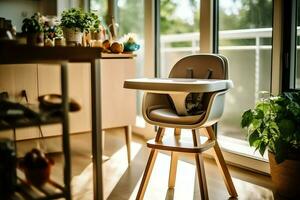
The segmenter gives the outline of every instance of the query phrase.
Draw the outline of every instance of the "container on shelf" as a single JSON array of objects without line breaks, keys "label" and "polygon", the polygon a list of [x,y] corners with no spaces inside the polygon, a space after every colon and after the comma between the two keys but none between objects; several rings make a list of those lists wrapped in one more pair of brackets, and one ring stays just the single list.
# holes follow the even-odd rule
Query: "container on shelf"
[{"label": "container on shelf", "polygon": [[65,28],[64,26],[63,30],[64,38],[65,36],[67,46],[81,46],[82,44],[82,42],[83,34],[79,28]]}]

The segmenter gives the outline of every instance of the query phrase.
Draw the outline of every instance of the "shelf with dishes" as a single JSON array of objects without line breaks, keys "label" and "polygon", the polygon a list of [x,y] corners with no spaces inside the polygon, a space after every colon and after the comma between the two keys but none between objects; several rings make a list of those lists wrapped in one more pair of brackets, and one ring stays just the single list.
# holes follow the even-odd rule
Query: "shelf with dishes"
[{"label": "shelf with dishes", "polygon": [[[63,114],[62,99],[61,95],[55,94],[44,95],[39,97],[39,105],[29,104],[23,104],[15,102],[10,101],[5,99],[0,99],[0,130],[13,129],[18,128],[22,128],[32,126],[37,126],[50,124],[61,123],[63,122]],[[69,103],[69,111],[76,111],[80,110],[80,105],[70,98]]]}]

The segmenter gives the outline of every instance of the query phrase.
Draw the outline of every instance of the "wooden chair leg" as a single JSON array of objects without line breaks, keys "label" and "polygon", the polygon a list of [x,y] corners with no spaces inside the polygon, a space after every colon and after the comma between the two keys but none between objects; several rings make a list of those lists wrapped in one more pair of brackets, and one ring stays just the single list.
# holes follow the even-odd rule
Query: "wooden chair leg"
[{"label": "wooden chair leg", "polygon": [[136,197],[136,200],[142,200],[144,197],[145,192],[150,179],[150,178],[153,168],[157,155],[158,151],[154,149],[152,149],[150,153],[146,167],[144,172],[140,186]]},{"label": "wooden chair leg", "polygon": [[176,152],[171,152],[171,161],[170,166],[169,179],[168,186],[169,188],[173,188],[175,187],[176,177],[177,168],[178,158],[178,153]]},{"label": "wooden chair leg", "polygon": [[224,159],[223,155],[216,139],[215,134],[211,126],[206,128],[207,132],[207,137],[210,139],[214,139],[215,141],[215,145],[213,148],[214,152],[214,156],[218,167],[220,172],[221,172],[223,178],[229,194],[230,194],[231,197],[236,197],[238,196],[230,174]]},{"label": "wooden chair leg", "polygon": [[[207,200],[209,199],[207,185],[205,173],[204,162],[203,157],[201,153],[197,154],[195,154],[196,167],[197,171],[198,179],[199,182],[201,199],[203,200]],[[197,146],[201,144],[199,136],[197,133],[197,131],[193,129],[192,131],[193,135],[193,138],[194,146]]]},{"label": "wooden chair leg", "polygon": [[125,129],[125,137],[126,141],[127,153],[128,164],[130,164],[131,160],[131,146],[132,130],[130,125],[128,126],[126,126]]},{"label": "wooden chair leg", "polygon": [[[177,168],[178,158],[178,153],[176,152],[171,152],[171,158],[169,174],[169,179],[168,186],[169,188],[173,188],[175,187],[176,177]],[[176,138],[176,140],[178,140],[180,139],[181,129],[177,128],[175,128],[174,131],[174,135]]]},{"label": "wooden chair leg", "polygon": [[[151,149],[151,151],[146,166],[142,179],[138,192],[136,198],[136,200],[142,200],[144,197],[145,192],[150,179],[150,178],[154,165],[157,155],[158,151],[155,149]],[[164,134],[164,128],[159,127],[155,140],[157,142],[161,141]]]}]

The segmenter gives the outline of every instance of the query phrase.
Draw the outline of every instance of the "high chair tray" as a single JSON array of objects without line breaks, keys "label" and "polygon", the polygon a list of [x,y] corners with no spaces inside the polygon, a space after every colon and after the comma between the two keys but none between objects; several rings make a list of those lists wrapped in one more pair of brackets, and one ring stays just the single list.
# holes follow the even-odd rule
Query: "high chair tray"
[{"label": "high chair tray", "polygon": [[131,89],[145,90],[157,93],[166,93],[189,92],[187,93],[194,92],[212,92],[229,89],[233,87],[233,82],[230,80],[205,79],[195,79],[173,78],[138,78],[136,79],[129,79],[124,81],[124,88]]},{"label": "high chair tray", "polygon": [[233,82],[230,80],[205,79],[195,79],[173,78],[139,78],[137,79],[129,79],[124,81],[124,88],[131,89],[145,90],[145,91],[153,93],[169,94],[172,100],[176,110],[177,114],[185,116],[188,115],[185,104],[185,101],[188,94],[192,92],[197,93],[224,91],[229,89],[233,87]]}]

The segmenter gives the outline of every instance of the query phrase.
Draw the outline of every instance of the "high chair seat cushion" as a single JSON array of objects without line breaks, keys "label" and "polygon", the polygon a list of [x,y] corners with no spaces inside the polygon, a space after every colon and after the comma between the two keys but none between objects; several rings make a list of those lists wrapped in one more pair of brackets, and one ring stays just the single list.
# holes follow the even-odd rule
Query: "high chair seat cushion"
[{"label": "high chair seat cushion", "polygon": [[153,109],[149,111],[149,115],[148,116],[150,120],[160,122],[172,124],[178,124],[189,125],[198,123],[204,118],[205,114],[205,112],[203,111],[197,115],[179,116],[174,109],[168,108],[156,108],[158,109]]}]

